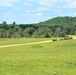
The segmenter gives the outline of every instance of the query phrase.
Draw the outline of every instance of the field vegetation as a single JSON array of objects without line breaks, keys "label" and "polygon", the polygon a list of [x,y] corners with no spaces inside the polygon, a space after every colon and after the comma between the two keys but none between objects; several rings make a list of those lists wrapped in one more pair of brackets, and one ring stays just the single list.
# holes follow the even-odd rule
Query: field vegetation
[{"label": "field vegetation", "polygon": [[[14,47],[0,48],[0,75],[76,75],[76,40],[65,40],[61,41],[58,41],[46,43],[33,45],[21,46]],[[0,46],[4,45],[17,44],[25,43],[36,42],[41,41],[50,40],[50,38],[46,39],[48,38],[30,38],[32,39],[26,38],[28,39],[24,38],[18,38],[16,39],[0,39]]]}]

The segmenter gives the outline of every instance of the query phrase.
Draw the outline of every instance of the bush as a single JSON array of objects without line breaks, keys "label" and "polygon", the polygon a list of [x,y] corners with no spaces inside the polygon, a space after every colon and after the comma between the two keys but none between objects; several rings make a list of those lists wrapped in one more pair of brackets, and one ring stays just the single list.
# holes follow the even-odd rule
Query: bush
[{"label": "bush", "polygon": [[57,41],[57,39],[52,39],[52,41]]},{"label": "bush", "polygon": [[72,37],[65,37],[64,40],[74,39]]}]

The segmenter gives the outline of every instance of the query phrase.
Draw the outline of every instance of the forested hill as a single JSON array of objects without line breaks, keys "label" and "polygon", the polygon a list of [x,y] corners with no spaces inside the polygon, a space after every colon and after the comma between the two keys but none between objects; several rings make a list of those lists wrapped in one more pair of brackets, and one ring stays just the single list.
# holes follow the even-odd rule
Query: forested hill
[{"label": "forested hill", "polygon": [[13,24],[9,24],[5,21],[1,23],[3,24],[0,24],[0,38],[19,38],[23,37],[30,38],[32,37],[37,38],[42,38],[57,37],[66,37],[68,35],[76,35],[76,17],[70,17],[66,16],[64,17],[59,17],[53,18],[49,20],[35,24],[16,24],[16,22],[11,23]]},{"label": "forested hill", "polygon": [[70,26],[68,25],[72,26],[76,26],[76,17],[71,17],[66,16],[62,17],[56,17],[46,21],[38,23],[40,25],[53,26],[68,26],[66,25]]}]

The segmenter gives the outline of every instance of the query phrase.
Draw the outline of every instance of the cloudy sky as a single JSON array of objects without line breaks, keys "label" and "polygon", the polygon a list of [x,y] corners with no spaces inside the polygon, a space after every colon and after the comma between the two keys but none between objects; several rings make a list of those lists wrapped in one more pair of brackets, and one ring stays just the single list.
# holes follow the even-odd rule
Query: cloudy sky
[{"label": "cloudy sky", "polygon": [[14,21],[19,24],[33,23],[37,23],[41,21],[44,21],[50,19],[54,17],[61,16],[76,16],[76,0],[0,0],[0,23],[3,23],[1,22],[6,21],[8,23],[12,23]]}]

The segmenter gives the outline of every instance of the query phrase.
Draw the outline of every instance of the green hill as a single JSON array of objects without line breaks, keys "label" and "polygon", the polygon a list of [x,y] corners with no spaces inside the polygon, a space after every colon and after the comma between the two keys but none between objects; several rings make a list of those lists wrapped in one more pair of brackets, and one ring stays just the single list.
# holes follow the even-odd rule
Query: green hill
[{"label": "green hill", "polygon": [[57,17],[47,20],[43,22],[38,23],[38,25],[42,25],[53,26],[67,26],[65,25],[75,26],[76,24],[76,17],[71,17],[66,16],[62,17]]}]

